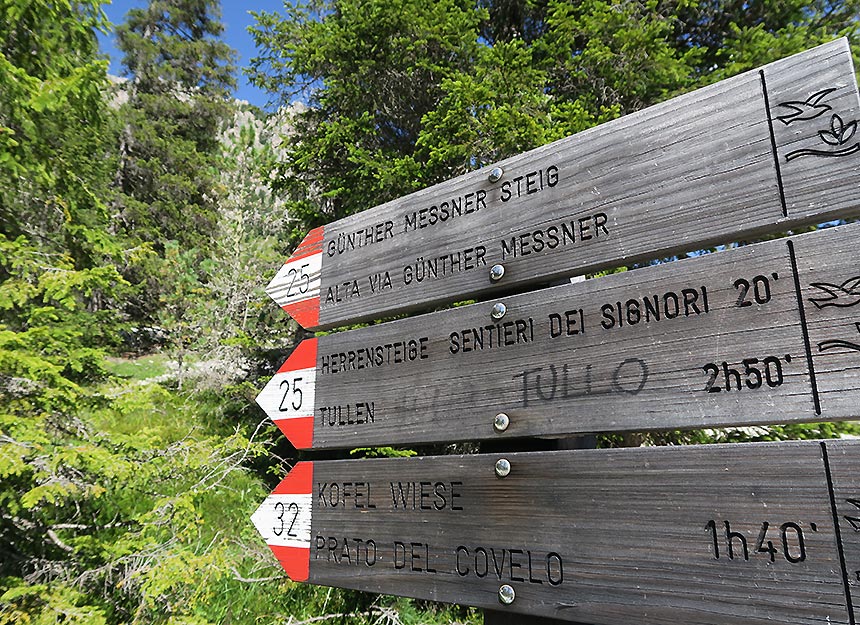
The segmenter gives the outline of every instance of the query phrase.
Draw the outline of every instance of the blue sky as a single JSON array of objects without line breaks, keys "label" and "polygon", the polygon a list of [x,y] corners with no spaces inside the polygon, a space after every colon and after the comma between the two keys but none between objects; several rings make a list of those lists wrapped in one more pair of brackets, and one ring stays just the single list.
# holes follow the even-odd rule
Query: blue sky
[{"label": "blue sky", "polygon": [[[224,0],[222,4],[222,19],[225,25],[224,40],[238,52],[237,68],[246,67],[250,59],[256,54],[253,41],[246,28],[255,22],[248,11],[282,12],[284,0],[254,0],[250,2]],[[235,95],[238,99],[246,100],[262,108],[266,108],[268,95],[248,83],[247,78],[239,71],[236,76],[238,85]],[[124,18],[129,9],[146,5],[146,0],[115,0],[110,4],[103,7],[112,24],[124,23]],[[111,57],[110,73],[121,76],[121,54],[116,48],[113,33],[99,36],[101,50]]]}]

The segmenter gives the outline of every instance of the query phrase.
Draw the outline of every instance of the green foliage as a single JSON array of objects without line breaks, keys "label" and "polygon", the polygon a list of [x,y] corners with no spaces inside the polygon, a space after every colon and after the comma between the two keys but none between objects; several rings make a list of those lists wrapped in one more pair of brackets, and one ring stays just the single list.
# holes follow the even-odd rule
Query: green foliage
[{"label": "green foliage", "polygon": [[[178,324],[167,329],[174,338],[173,346],[187,347],[185,313],[176,309],[177,291],[187,296],[192,281],[205,282],[204,258],[218,223],[220,131],[233,112],[229,96],[234,83],[232,62],[235,54],[219,37],[222,32],[219,3],[209,0],[153,0],[145,7],[130,10],[126,23],[117,28],[117,45],[122,52],[129,80],[121,86],[128,100],[120,106],[119,161],[115,177],[118,189],[114,201],[118,228],[131,243],[142,246],[136,262],[130,262],[123,273],[136,287],[126,309],[134,319],[151,323],[159,321]],[[190,265],[203,268],[192,277],[187,270]],[[160,313],[166,304],[173,308],[165,315]],[[176,269],[178,282],[171,279]]]},{"label": "green foliage", "polygon": [[661,4],[654,0],[643,2],[624,2],[597,0],[574,4],[556,0],[551,0],[547,6],[546,33],[535,43],[536,47],[547,60],[550,78],[549,91],[575,111],[587,111],[593,116],[631,112],[656,102],[691,85],[690,67],[699,52],[695,47],[685,51],[676,50],[671,37],[673,26],[678,18],[673,7]]},{"label": "green foliage", "polygon": [[683,2],[678,4],[678,19],[674,27],[676,45],[680,48],[698,50],[694,66],[695,74],[706,84],[830,40],[837,36],[848,36],[856,45],[859,27],[857,16],[860,12],[860,3],[856,0],[788,0],[766,0],[750,3],[737,0],[724,0],[720,2]]},{"label": "green foliage", "polygon": [[207,329],[209,348],[228,352],[232,360],[258,360],[266,350],[283,349],[285,342],[283,316],[264,291],[267,281],[283,260],[282,241],[288,239],[293,230],[293,223],[282,201],[274,195],[268,184],[268,175],[277,161],[278,131],[288,118],[287,114],[274,115],[267,120],[259,120],[251,111],[236,110],[233,122],[222,135],[222,163],[219,184],[221,195],[219,224],[210,246],[209,296],[202,303],[199,312]]},{"label": "green foliage", "polygon": [[[10,580],[8,589],[0,595],[0,625],[54,625],[60,622],[72,625],[103,625],[107,623],[105,612],[100,608],[85,604],[86,598],[85,594],[69,588],[60,588],[47,584],[25,584],[18,580]],[[7,585],[0,580],[0,589]]]},{"label": "green foliage", "polygon": [[135,359],[115,357],[108,357],[105,363],[105,368],[111,376],[135,381],[139,381],[157,377],[166,374],[168,370],[169,356],[163,353],[154,353]]},{"label": "green foliage", "polygon": [[119,249],[101,229],[108,219],[104,200],[110,165],[108,128],[110,116],[103,95],[107,85],[105,62],[97,58],[94,30],[105,25],[99,2],[57,3],[39,0],[34,2],[6,2],[0,5],[0,232],[12,239],[22,235],[38,242],[45,252],[68,254],[76,267],[95,266],[114,256]]},{"label": "green foliage", "polygon": [[[435,107],[442,94],[441,82],[470,67],[479,50],[477,31],[485,12],[461,0],[422,2],[418,0],[351,0],[308,5],[296,2],[285,5],[286,16],[264,13],[257,15],[259,26],[253,30],[261,54],[251,61],[251,76],[280,99],[303,93],[313,106],[293,119],[299,141],[291,142],[276,176],[276,188],[284,193],[290,214],[304,226],[318,225],[424,186],[433,175],[413,156],[424,116]],[[304,228],[295,229],[298,236]]]},{"label": "green foliage", "polygon": [[543,144],[553,137],[553,120],[550,96],[543,91],[547,75],[536,67],[532,50],[519,40],[479,48],[475,67],[457,73],[441,83],[443,94],[436,108],[427,112],[417,144],[431,171],[463,173]]},{"label": "green foliage", "polygon": [[601,0],[573,3],[562,0],[485,0],[475,3],[376,2],[365,0],[330,0],[308,4],[288,2],[285,16],[262,13],[253,32],[259,51],[248,73],[280,103],[300,95],[312,106],[295,115],[284,158],[277,170],[273,187],[286,198],[288,211],[300,222],[291,243],[311,228],[505,157],[585,129],[683,92],[843,34],[857,39],[859,1],[762,3],[639,0],[632,2]]},{"label": "green foliage", "polygon": [[81,410],[96,409],[104,400],[92,390],[92,384],[106,377],[102,352],[97,346],[111,342],[110,330],[120,327],[112,310],[88,310],[96,293],[105,299],[119,296],[125,284],[113,266],[76,269],[72,257],[43,252],[21,235],[12,241],[0,233],[0,269],[6,277],[0,288],[0,473],[3,486],[0,490],[0,549],[6,554],[0,567],[0,593],[0,622],[54,622],[62,617],[72,622],[99,622],[104,613],[99,606],[86,604],[84,592],[55,585],[43,593],[40,586],[23,585],[22,579],[51,581],[55,575],[40,574],[71,549],[55,532],[76,510],[79,515],[87,504],[94,506],[108,489],[92,476],[104,472],[111,480],[124,472],[125,463],[84,433],[87,425],[80,419]]},{"label": "green foliage", "polygon": [[[202,99],[228,98],[234,85],[232,61],[235,54],[229,46],[219,39],[225,28],[220,21],[220,3],[212,0],[150,0],[145,8],[134,8],[126,15],[126,23],[117,28],[118,46],[124,54],[123,63],[134,80],[134,96],[145,94],[166,94],[175,99],[185,96],[193,100],[201,100],[193,104],[205,104]],[[190,124],[192,131],[206,130],[207,125],[218,121],[216,117],[197,121],[201,126]],[[209,136],[209,149],[214,147],[215,137]],[[206,137],[199,136],[200,146],[205,146]]]},{"label": "green foliage", "polygon": [[413,450],[402,450],[391,447],[363,447],[350,450],[350,455],[365,458],[392,457],[411,457],[418,454]]},{"label": "green foliage", "polygon": [[[117,346],[125,323],[116,303],[132,292],[118,265],[163,270],[145,277],[183,285],[173,296],[192,300],[198,277],[177,280],[176,276],[200,259],[187,260],[174,244],[166,261],[154,267],[152,246],[127,253],[110,227],[108,206],[114,170],[108,147],[113,140],[105,62],[96,59],[94,28],[104,22],[98,3],[7,2],[2,5],[2,55],[0,59],[0,225],[0,553],[0,623],[108,622],[190,620],[218,622],[224,613],[205,613],[216,588],[250,558],[240,542],[253,539],[253,528],[235,533],[266,493],[259,480],[242,467],[264,449],[240,431],[213,418],[210,404],[201,415],[183,398],[152,385],[108,386],[103,349]],[[184,301],[166,299],[155,305],[182,330],[188,324]],[[218,147],[210,126],[202,125],[202,145]],[[189,188],[183,178],[171,190]],[[186,168],[185,179],[198,175]]]},{"label": "green foliage", "polygon": [[[244,460],[264,453],[263,446],[251,442],[239,432],[225,433],[210,416],[193,412],[196,404],[154,385],[137,385],[105,392],[98,404],[82,412],[80,406],[73,428],[53,429],[58,416],[47,414],[41,431],[31,423],[24,427],[35,435],[13,430],[4,431],[22,458],[16,469],[7,464],[4,477],[11,478],[11,490],[3,489],[4,524],[29,537],[20,536],[7,551],[13,559],[3,567],[5,576],[16,561],[33,577],[54,580],[54,588],[68,588],[67,601],[77,596],[77,588],[86,588],[92,608],[109,605],[112,623],[136,613],[151,622],[164,622],[171,616],[188,616],[205,609],[221,580],[233,577],[231,569],[248,560],[239,544],[253,539],[253,527],[237,533],[265,493],[260,482],[241,467]],[[176,421],[176,414],[185,414],[187,421]],[[152,406],[160,407],[154,419]],[[39,554],[50,554],[47,562]]]}]

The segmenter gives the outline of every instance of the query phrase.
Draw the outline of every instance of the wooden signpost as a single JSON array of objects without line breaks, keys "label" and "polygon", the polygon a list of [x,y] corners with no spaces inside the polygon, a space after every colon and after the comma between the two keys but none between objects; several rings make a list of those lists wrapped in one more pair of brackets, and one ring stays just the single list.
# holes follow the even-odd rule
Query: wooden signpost
[{"label": "wooden signpost", "polygon": [[849,46],[842,39],[691,93],[498,163],[495,167],[474,172],[313,230],[268,286],[267,293],[306,329],[326,328],[487,293],[662,256],[769,231],[778,231],[860,211],[855,180],[860,137],[855,131],[860,108]]},{"label": "wooden signpost", "polygon": [[507,601],[512,612],[604,625],[829,624],[855,625],[860,581],[860,442],[854,441],[813,442],[557,452],[299,463],[254,515],[254,523],[293,580],[494,608]]},{"label": "wooden signpost", "polygon": [[[383,445],[851,419],[860,413],[860,224],[851,224],[519,295],[509,293],[559,278],[860,213],[860,104],[847,41],[843,39],[742,75],[348,218],[312,231],[269,285],[268,293],[306,329],[325,328],[481,295],[489,301],[302,341],[256,400],[298,449],[331,449]],[[860,440],[300,462],[252,516],[255,525],[293,580],[479,606],[542,623],[738,625],[857,624],[860,586]]]},{"label": "wooden signpost", "polygon": [[860,397],[860,223],[689,259],[303,341],[256,399],[296,447],[318,449],[615,431],[633,431],[841,419],[857,416]]}]

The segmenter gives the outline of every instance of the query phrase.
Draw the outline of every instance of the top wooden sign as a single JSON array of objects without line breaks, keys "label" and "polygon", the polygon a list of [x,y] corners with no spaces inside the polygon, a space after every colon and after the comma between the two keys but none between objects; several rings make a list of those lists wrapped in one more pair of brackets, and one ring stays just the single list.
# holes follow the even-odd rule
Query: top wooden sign
[{"label": "top wooden sign", "polygon": [[498,163],[496,167],[470,173],[311,231],[266,289],[270,296],[306,329],[321,329],[511,288],[643,260],[860,212],[855,180],[860,170],[860,104],[848,42],[843,38]]}]

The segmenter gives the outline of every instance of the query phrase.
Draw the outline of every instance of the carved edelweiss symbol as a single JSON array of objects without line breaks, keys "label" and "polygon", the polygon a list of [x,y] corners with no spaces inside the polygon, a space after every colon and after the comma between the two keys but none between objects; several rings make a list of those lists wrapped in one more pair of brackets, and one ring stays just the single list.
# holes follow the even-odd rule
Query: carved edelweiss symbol
[{"label": "carved edelweiss symbol", "polygon": [[840,146],[846,144],[855,134],[857,127],[857,121],[855,120],[845,125],[840,116],[835,114],[832,117],[830,130],[823,130],[819,131],[820,138],[827,143],[834,146]]},{"label": "carved edelweiss symbol", "polygon": [[[819,130],[818,135],[821,141],[828,145],[839,149],[813,148],[805,148],[793,151],[785,155],[786,161],[790,161],[804,156],[841,157],[860,152],[860,142],[849,145],[856,133],[858,123],[856,119],[846,123],[839,114],[833,114],[830,119],[830,129]],[[775,118],[787,125],[794,122],[813,120],[832,110],[831,106],[822,102],[825,97],[834,92],[834,87],[816,92],[804,101],[788,101],[776,105],[790,111]]]},{"label": "carved edelweiss symbol", "polygon": [[[830,130],[820,130],[818,134],[822,141],[831,146],[838,147],[846,145],[855,135],[858,121],[854,120],[846,124],[838,114],[834,114],[831,119]],[[838,150],[829,150],[805,148],[788,153],[785,157],[787,162],[803,156],[841,157],[860,152],[860,142],[855,142],[854,144]]]}]

